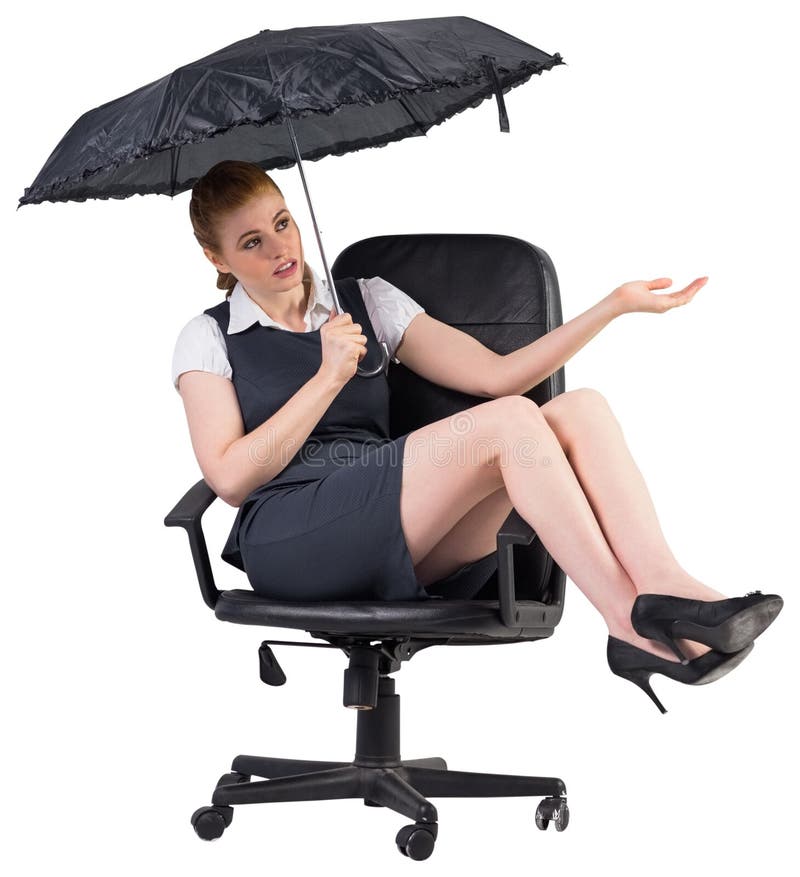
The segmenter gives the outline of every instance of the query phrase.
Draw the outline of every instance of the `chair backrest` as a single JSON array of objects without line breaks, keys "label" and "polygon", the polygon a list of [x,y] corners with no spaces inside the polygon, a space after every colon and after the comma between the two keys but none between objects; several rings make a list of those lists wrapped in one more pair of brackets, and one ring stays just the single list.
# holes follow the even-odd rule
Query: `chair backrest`
[{"label": "chair backrest", "polygon": [[[467,332],[496,353],[507,353],[529,344],[562,323],[561,303],[555,269],[546,251],[515,237],[487,234],[402,234],[370,237],[348,246],[330,267],[333,278],[379,276],[403,290],[435,318]],[[390,411],[390,432],[393,438],[488,400],[432,384],[400,364],[390,361],[388,377],[391,392]],[[562,575],[537,538],[531,546],[514,546],[519,599],[542,599]],[[565,390],[563,367],[524,394],[540,406]],[[495,572],[474,599],[494,599],[497,595]]]}]

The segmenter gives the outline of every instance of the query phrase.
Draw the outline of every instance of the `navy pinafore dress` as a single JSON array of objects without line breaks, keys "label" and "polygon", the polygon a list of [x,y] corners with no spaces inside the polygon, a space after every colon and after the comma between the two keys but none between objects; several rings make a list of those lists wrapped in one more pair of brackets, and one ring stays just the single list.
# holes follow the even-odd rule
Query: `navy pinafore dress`
[{"label": "navy pinafore dress", "polygon": [[[425,600],[431,596],[417,580],[400,519],[403,452],[408,433],[392,440],[389,434],[389,387],[385,373],[372,378],[353,377],[345,384],[299,450],[273,479],[253,490],[239,508],[221,558],[245,572],[254,591],[264,597],[284,601],[371,600]],[[230,309],[228,299],[204,312],[216,319],[223,333],[246,434],[269,419],[318,371],[322,361],[321,331],[295,332],[255,323],[245,330],[228,336]],[[367,336],[367,356],[359,363],[368,369],[376,360],[379,345],[356,279],[335,280],[340,303]],[[483,583],[497,565],[494,553],[441,580],[474,591],[474,582]],[[282,452],[264,447],[264,454]],[[293,449],[282,451],[287,459]]]}]

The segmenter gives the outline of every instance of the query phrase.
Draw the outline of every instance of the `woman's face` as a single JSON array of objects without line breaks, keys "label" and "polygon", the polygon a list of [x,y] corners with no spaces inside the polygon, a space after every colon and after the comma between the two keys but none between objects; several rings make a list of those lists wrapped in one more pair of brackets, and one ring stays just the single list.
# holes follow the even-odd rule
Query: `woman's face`
[{"label": "woman's face", "polygon": [[[220,231],[222,254],[216,255],[204,248],[206,255],[220,271],[233,273],[248,292],[266,294],[288,292],[303,284],[304,272],[304,255],[299,229],[288,210],[282,196],[275,193],[257,195],[246,205],[227,215],[221,224]],[[292,260],[295,264],[289,275],[276,275],[275,270]]]}]

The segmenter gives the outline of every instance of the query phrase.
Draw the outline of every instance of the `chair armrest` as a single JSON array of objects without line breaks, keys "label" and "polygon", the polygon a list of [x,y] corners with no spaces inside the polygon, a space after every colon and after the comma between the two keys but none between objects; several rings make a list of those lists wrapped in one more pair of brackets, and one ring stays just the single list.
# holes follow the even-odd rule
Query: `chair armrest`
[{"label": "chair armrest", "polygon": [[500,618],[507,627],[518,627],[519,619],[515,590],[513,544],[530,545],[537,534],[513,507],[497,534],[498,574],[498,590]]},{"label": "chair armrest", "polygon": [[191,488],[184,495],[164,519],[165,526],[179,526],[185,529],[188,536],[194,564],[204,602],[213,610],[219,597],[220,593],[215,584],[201,522],[202,515],[217,497],[215,493],[202,478]]}]

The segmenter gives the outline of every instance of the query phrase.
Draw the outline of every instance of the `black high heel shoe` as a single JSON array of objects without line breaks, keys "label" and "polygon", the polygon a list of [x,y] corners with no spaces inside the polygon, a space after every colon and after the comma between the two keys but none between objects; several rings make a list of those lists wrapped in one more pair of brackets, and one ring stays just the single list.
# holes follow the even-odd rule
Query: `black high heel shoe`
[{"label": "black high heel shoe", "polygon": [[681,638],[702,643],[719,652],[728,653],[738,652],[760,635],[772,622],[783,608],[783,599],[775,594],[763,594],[757,590],[740,597],[713,601],[705,601],[660,594],[641,594],[635,599],[631,614],[633,629],[642,636],[666,644],[685,666],[689,661],[675,642]]},{"label": "black high heel shoe", "polygon": [[609,635],[607,646],[607,658],[610,669],[614,674],[633,682],[646,692],[663,714],[668,712],[656,696],[649,682],[650,676],[656,672],[683,683],[695,685],[706,684],[721,678],[741,663],[754,647],[752,642],[739,651],[731,655],[717,652],[712,650],[684,664],[671,661],[639,648],[623,640]]}]

